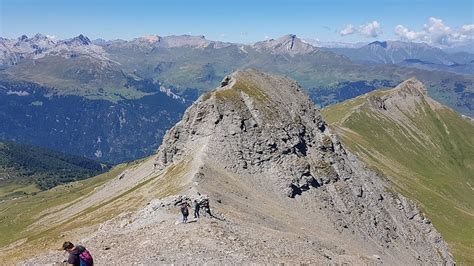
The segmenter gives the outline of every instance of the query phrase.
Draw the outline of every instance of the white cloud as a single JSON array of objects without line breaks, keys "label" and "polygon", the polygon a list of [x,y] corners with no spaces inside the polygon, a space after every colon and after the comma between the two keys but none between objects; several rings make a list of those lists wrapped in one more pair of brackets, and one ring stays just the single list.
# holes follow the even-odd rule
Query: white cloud
[{"label": "white cloud", "polygon": [[373,21],[360,26],[359,27],[359,33],[364,36],[370,38],[370,37],[373,38],[377,37],[382,34],[382,31],[380,25],[377,21]]},{"label": "white cloud", "polygon": [[397,25],[395,28],[395,34],[399,36],[401,39],[409,41],[414,41],[422,39],[424,39],[426,35],[424,32],[418,32],[412,31],[402,25]]},{"label": "white cloud", "polygon": [[450,41],[450,37],[451,31],[450,27],[446,26],[441,19],[433,18],[435,17],[431,17],[428,19],[428,23],[424,25],[424,30],[427,34],[431,40],[432,43],[438,44],[442,44],[444,45],[449,43]]},{"label": "white cloud", "polygon": [[12,95],[23,96],[27,96],[31,94],[26,91],[15,91],[9,90],[8,92],[7,90],[7,95]]},{"label": "white cloud", "polygon": [[423,25],[423,29],[421,31],[417,31],[411,30],[406,27],[402,25],[397,25],[394,30],[396,35],[402,40],[413,41],[419,41],[426,42],[433,45],[440,46],[451,46],[457,43],[461,43],[471,38],[472,39],[474,35],[474,24],[467,24],[458,29],[453,29],[445,24],[442,20],[434,17],[430,17],[427,23]]},{"label": "white cloud", "polygon": [[468,35],[472,35],[470,36],[474,35],[474,24],[466,24],[461,27],[461,34]]},{"label": "white cloud", "polygon": [[345,28],[340,31],[340,35],[342,36],[346,36],[354,33],[355,32],[354,27],[352,24],[349,24],[345,26]]},{"label": "white cloud", "polygon": [[341,36],[345,36],[353,34],[358,34],[368,38],[373,38],[377,37],[382,34],[381,26],[377,21],[373,21],[362,25],[360,25],[356,28],[351,24],[346,25],[339,33]]}]

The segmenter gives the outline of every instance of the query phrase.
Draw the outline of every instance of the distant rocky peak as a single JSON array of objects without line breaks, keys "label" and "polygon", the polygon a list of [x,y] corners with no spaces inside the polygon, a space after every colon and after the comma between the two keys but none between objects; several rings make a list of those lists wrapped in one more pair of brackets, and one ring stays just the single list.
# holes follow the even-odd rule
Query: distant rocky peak
[{"label": "distant rocky peak", "polygon": [[417,96],[426,96],[427,94],[427,90],[423,83],[417,79],[413,77],[399,84],[394,90],[394,92],[401,93],[408,95]]},{"label": "distant rocky peak", "polygon": [[433,105],[439,106],[440,104],[428,97],[426,87],[417,78],[411,78],[401,83],[396,87],[388,91],[381,96],[375,95],[369,97],[367,104],[373,108],[380,111],[385,111],[396,117],[402,110],[408,113],[417,112],[418,105],[422,102],[426,101]]},{"label": "distant rocky peak", "polygon": [[92,44],[92,43],[89,38],[85,36],[82,34],[79,35],[67,41],[65,41],[66,44],[71,45],[83,46]]},{"label": "distant rocky peak", "polygon": [[50,48],[48,47],[55,44],[55,41],[51,38],[42,34],[38,33],[28,40],[29,41],[44,48]]},{"label": "distant rocky peak", "polygon": [[367,44],[370,46],[379,46],[383,48],[387,48],[388,46],[386,41],[380,42],[382,41],[374,41],[374,42]]},{"label": "distant rocky peak", "polygon": [[288,43],[292,45],[294,44],[295,40],[296,38],[297,40],[297,36],[293,34],[288,34],[286,35],[285,35],[277,39],[278,42],[283,43]]},{"label": "distant rocky peak", "polygon": [[318,50],[318,49],[310,44],[299,38],[293,34],[288,34],[276,39],[271,39],[255,43],[253,46],[255,48],[259,51],[269,51],[275,54],[288,54],[292,55],[301,54],[307,54],[312,53]]},{"label": "distant rocky peak", "polygon": [[37,40],[48,39],[48,37],[40,33],[35,34],[32,38],[32,40]]},{"label": "distant rocky peak", "polygon": [[28,36],[27,35],[23,35],[19,37],[18,40],[18,41],[22,42],[20,41],[24,41],[28,40]]},{"label": "distant rocky peak", "polygon": [[44,35],[37,33],[33,37],[29,37],[24,35],[18,38],[16,42],[13,42],[13,45],[18,53],[23,53],[23,57],[24,56],[30,53],[35,55],[39,54],[48,49],[49,49],[55,45],[55,41],[51,39]]}]

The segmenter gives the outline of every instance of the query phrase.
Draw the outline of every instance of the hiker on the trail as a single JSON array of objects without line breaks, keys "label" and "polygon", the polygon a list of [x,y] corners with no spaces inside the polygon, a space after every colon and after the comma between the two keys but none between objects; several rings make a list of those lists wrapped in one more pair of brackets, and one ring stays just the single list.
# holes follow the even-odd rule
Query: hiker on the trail
[{"label": "hiker on the trail", "polygon": [[200,203],[200,207],[202,207],[210,217],[214,217],[213,216],[211,213],[209,203],[209,199],[207,198],[203,198],[205,199],[202,199]]},{"label": "hiker on the trail", "polygon": [[199,215],[200,207],[200,201],[199,203],[197,199],[195,199],[194,202],[194,218],[200,218],[200,213]]},{"label": "hiker on the trail", "polygon": [[74,246],[71,242],[67,241],[66,243],[65,241],[62,248],[69,253],[67,263],[71,265],[78,266],[92,266],[94,265],[92,256],[89,252],[85,247],[80,245]]},{"label": "hiker on the trail", "polygon": [[186,223],[187,222],[187,218],[189,214],[189,210],[188,209],[190,206],[187,201],[185,201],[181,204],[180,209],[183,216],[183,223]]}]

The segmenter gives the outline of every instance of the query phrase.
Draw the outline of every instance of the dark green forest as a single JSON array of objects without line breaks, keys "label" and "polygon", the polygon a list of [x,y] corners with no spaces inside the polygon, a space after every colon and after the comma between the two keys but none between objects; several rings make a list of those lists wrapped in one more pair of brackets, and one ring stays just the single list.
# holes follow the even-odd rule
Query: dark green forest
[{"label": "dark green forest", "polygon": [[99,162],[79,156],[67,154],[43,148],[20,144],[8,141],[0,141],[0,184],[3,182],[23,184],[34,184],[41,190],[46,190],[61,184],[84,179],[104,172],[110,168],[110,165]]}]

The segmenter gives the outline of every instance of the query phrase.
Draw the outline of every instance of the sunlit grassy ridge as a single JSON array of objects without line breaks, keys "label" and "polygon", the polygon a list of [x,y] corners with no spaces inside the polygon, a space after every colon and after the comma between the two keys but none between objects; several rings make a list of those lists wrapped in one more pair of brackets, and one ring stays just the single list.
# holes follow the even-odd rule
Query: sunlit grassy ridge
[{"label": "sunlit grassy ridge", "polygon": [[323,109],[323,115],[340,135],[344,144],[353,152],[357,154],[371,167],[376,168],[384,173],[401,193],[419,202],[435,226],[447,241],[452,252],[458,262],[465,265],[474,263],[474,199],[473,195],[474,175],[474,125],[472,121],[462,117],[450,109],[442,106],[434,107],[429,103],[430,99],[423,97],[419,103],[411,110],[401,110],[405,119],[395,120],[367,104],[369,97],[385,95],[391,91],[379,91]]}]

